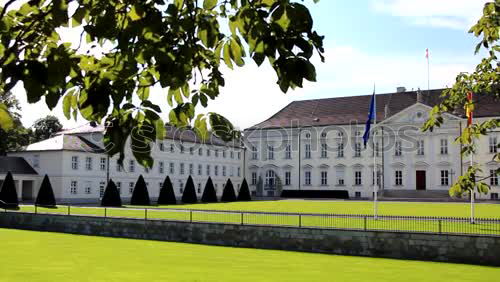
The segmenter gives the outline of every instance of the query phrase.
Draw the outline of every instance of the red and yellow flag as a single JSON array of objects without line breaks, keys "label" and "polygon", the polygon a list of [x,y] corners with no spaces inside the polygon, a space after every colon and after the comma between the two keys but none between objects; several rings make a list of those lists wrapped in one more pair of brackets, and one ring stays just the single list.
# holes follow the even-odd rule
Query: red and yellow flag
[{"label": "red and yellow flag", "polygon": [[465,106],[466,115],[467,119],[467,125],[470,126],[472,125],[473,113],[474,108],[473,103],[473,92],[468,92],[467,95],[467,103]]}]

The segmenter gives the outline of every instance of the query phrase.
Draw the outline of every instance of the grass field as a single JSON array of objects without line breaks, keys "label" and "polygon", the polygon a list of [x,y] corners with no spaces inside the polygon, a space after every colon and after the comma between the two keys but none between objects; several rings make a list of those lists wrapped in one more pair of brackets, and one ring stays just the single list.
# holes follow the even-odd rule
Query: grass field
[{"label": "grass field", "polygon": [[[473,225],[469,224],[467,219],[460,221],[420,219],[407,220],[386,218],[375,220],[371,217],[373,210],[373,204],[369,202],[339,201],[308,201],[284,200],[278,201],[245,202],[189,205],[161,206],[149,206],[147,212],[139,207],[111,208],[106,209],[95,207],[74,207],[60,206],[56,209],[38,208],[38,213],[52,213],[82,215],[117,217],[140,218],[205,222],[215,222],[239,224],[255,224],[334,228],[348,228],[374,230],[387,230],[433,232],[483,234],[500,235],[500,221],[494,222],[482,222]],[[459,217],[468,218],[471,207],[465,203],[440,203],[380,202],[379,207],[379,215],[404,216],[446,217],[455,218]],[[294,215],[244,214],[236,213],[219,213],[218,210],[233,211],[250,211],[285,213],[347,214],[367,215],[367,218],[359,218],[332,216]],[[480,218],[493,218],[500,219],[500,204],[476,204],[476,216]],[[22,206],[20,211],[29,212],[34,212],[34,206]],[[174,210],[178,209],[199,210],[192,212],[181,210]]]},{"label": "grass field", "polygon": [[323,281],[355,282],[364,281],[403,281],[407,282],[418,281],[454,281],[497,281],[500,276],[500,268],[468,265],[358,257],[264,250],[221,247],[137,240],[98,237],[53,233],[0,229],[0,239],[3,255],[0,256],[1,282],[22,281],[36,282],[41,281],[201,281]]}]

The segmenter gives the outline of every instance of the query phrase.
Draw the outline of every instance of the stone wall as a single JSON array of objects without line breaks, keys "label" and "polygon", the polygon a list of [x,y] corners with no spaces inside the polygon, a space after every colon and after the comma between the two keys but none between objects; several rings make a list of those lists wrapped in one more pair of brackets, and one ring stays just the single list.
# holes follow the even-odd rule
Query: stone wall
[{"label": "stone wall", "polygon": [[500,237],[469,236],[402,233],[398,232],[354,231],[288,227],[258,226],[206,223],[171,222],[167,221],[79,216],[49,215],[9,212],[0,212],[0,228],[10,228],[78,234],[178,242],[195,243],[214,245],[283,250],[392,258],[464,263],[500,266]]}]

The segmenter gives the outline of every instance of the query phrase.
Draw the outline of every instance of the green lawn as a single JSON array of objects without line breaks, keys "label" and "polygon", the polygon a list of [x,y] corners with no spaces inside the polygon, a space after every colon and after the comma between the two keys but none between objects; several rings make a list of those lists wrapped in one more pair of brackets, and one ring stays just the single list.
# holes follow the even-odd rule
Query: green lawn
[{"label": "green lawn", "polygon": [[150,241],[98,237],[53,233],[0,229],[0,239],[2,250],[0,261],[2,282],[19,281],[178,281],[320,281],[358,282],[363,281],[403,281],[407,282],[436,281],[496,281],[500,275],[500,268],[455,264],[371,258],[265,250],[221,247]]},{"label": "green lawn", "polygon": [[[310,201],[284,200],[282,201],[271,201],[224,203],[168,206],[151,206],[146,215],[145,209],[129,208],[125,207],[120,209],[110,208],[106,209],[93,207],[70,207],[70,213],[74,215],[87,215],[115,217],[123,217],[156,219],[207,222],[216,222],[241,224],[242,220],[244,224],[257,224],[314,227],[366,229],[373,230],[389,230],[458,233],[489,234],[500,235],[500,223],[484,223],[471,225],[467,222],[456,222],[428,220],[393,220],[389,219],[375,220],[371,217],[363,218],[349,218],[322,216],[272,215],[250,214],[209,212],[171,210],[176,208],[181,209],[241,211],[260,211],[298,213],[346,214],[373,215],[373,204],[369,202],[339,201]],[[380,202],[379,207],[379,215],[459,217],[468,218],[471,207],[466,203],[442,203]],[[500,204],[476,204],[476,216],[484,218],[500,218]],[[56,209],[38,208],[38,212],[68,214],[68,206],[60,206]],[[21,211],[28,212],[34,212],[34,206],[22,206]]]}]

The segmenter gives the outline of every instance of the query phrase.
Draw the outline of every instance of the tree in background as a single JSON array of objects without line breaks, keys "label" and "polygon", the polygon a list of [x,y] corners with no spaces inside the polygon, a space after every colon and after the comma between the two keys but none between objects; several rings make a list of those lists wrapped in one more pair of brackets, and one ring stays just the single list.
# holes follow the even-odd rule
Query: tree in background
[{"label": "tree in background", "polygon": [[[133,154],[141,165],[152,168],[151,143],[164,136],[164,122],[159,115],[167,105],[155,105],[150,99],[150,89],[160,86],[167,93],[169,123],[180,128],[191,125],[204,140],[209,137],[209,124],[214,134],[228,142],[240,134],[227,119],[216,113],[196,114],[196,105],[208,106],[208,101],[218,97],[225,81],[222,71],[223,63],[228,68],[241,67],[252,60],[259,66],[268,61],[277,76],[277,83],[283,92],[303,85],[304,80],[316,81],[316,70],[310,59],[315,53],[323,60],[323,39],[313,28],[313,19],[307,7],[299,1],[287,0],[257,0],[251,1],[223,0],[146,1],[34,0],[5,0],[0,13],[0,88],[7,92],[19,84],[24,86],[29,104],[39,102],[42,98],[51,110],[62,100],[63,113],[69,119],[80,114],[87,120],[110,125],[105,132],[104,142],[111,156],[119,154],[119,161],[123,162],[126,140],[132,140],[131,146],[142,150],[133,150]],[[61,31],[80,34],[80,44],[61,43]],[[1,127],[9,124],[9,115],[2,110],[0,116]],[[112,48],[94,47],[100,52],[85,52],[90,46],[112,46]],[[12,8],[15,2],[22,4],[17,10]]]},{"label": "tree in background", "polygon": [[[424,125],[423,129],[432,131],[436,127],[441,126],[444,120],[443,114],[454,110],[467,108],[472,110],[479,99],[491,99],[500,105],[500,63],[497,58],[500,51],[499,39],[500,25],[500,0],[496,0],[485,4],[483,11],[483,15],[475,25],[468,31],[481,39],[475,50],[476,54],[483,49],[486,55],[477,66],[473,73],[460,73],[457,77],[454,85],[443,92],[443,102],[434,107],[429,118]],[[495,174],[483,173],[478,165],[471,165],[464,175],[460,176],[450,189],[450,195],[455,196],[471,195],[475,189],[480,193],[487,193],[491,187],[484,181],[495,175],[500,175],[500,168],[497,164]],[[457,140],[462,146],[462,155],[467,156],[475,154],[477,149],[477,140],[500,127],[500,119],[493,118],[480,123],[475,123],[465,128]],[[500,159],[500,144],[492,158],[492,162],[499,163]],[[467,93],[473,93],[474,99],[470,102],[467,97]]]},{"label": "tree in background", "polygon": [[[21,116],[20,114],[21,108],[17,99],[11,92],[5,92],[1,90],[0,91],[0,155],[6,155],[7,152],[18,150],[30,143],[31,130],[24,128],[20,120]],[[9,116],[10,121],[7,127],[1,126],[1,125],[6,119],[2,117],[2,113]]]},{"label": "tree in background", "polygon": [[142,175],[140,175],[135,185],[132,196],[130,205],[150,205],[150,199],[148,191],[147,185]]},{"label": "tree in background", "polygon": [[35,205],[39,206],[50,207],[55,207],[56,205],[56,201],[51,183],[47,174],[46,173],[43,180],[39,190],[38,193],[35,203]]},{"label": "tree in background", "polygon": [[32,130],[33,132],[33,138],[31,142],[33,143],[45,140],[50,138],[56,133],[62,130],[63,127],[58,118],[54,116],[49,115],[45,117],[37,120],[34,122]]},{"label": "tree in background", "polygon": [[18,208],[19,203],[15,184],[13,177],[11,172],[8,172],[4,181],[3,182],[0,192],[0,204],[4,205],[3,209],[4,208]]},{"label": "tree in background", "polygon": [[206,203],[215,203],[218,201],[216,192],[211,177],[209,177],[204,188],[204,190],[201,198],[201,202]]},{"label": "tree in background", "polygon": [[166,176],[159,194],[159,197],[157,203],[159,205],[174,205],[177,203],[176,198],[174,191],[173,186],[169,177],[170,176]]},{"label": "tree in background", "polygon": [[194,182],[191,176],[189,176],[187,182],[186,182],[182,197],[182,202],[185,204],[190,204],[197,203],[197,197]]},{"label": "tree in background", "polygon": [[121,207],[122,205],[120,194],[117,187],[115,183],[110,179],[108,183],[101,201],[101,206],[106,207]]},{"label": "tree in background", "polygon": [[251,196],[248,184],[247,183],[246,179],[243,179],[243,181],[241,185],[240,190],[238,194],[237,201],[251,201]]},{"label": "tree in background", "polygon": [[221,202],[232,202],[236,201],[236,196],[232,182],[230,179],[228,179],[224,188],[223,193],[221,198]]}]

